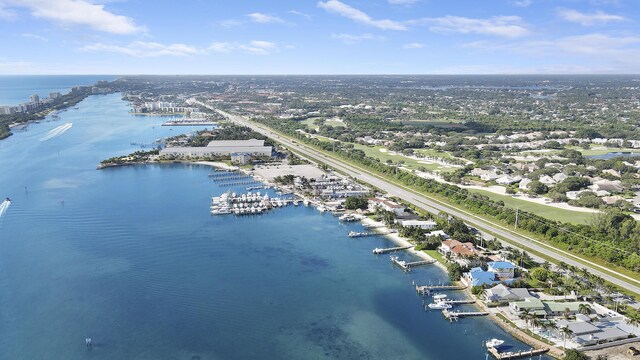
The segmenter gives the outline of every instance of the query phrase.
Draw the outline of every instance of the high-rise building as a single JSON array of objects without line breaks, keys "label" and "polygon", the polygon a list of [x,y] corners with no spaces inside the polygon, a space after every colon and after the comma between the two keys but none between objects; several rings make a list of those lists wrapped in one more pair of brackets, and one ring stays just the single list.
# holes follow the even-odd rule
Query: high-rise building
[{"label": "high-rise building", "polygon": [[58,92],[51,92],[53,93],[49,93],[49,98],[52,99],[56,99],[60,97],[62,95]]},{"label": "high-rise building", "polygon": [[39,96],[36,94],[34,94],[30,96],[30,102],[35,103],[39,103]]}]

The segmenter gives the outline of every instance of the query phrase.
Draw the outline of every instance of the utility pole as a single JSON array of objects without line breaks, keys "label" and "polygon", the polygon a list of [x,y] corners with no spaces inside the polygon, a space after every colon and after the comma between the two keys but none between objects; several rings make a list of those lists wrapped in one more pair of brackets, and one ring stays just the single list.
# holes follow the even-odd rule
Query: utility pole
[{"label": "utility pole", "polygon": [[516,211],[515,227],[517,230],[518,226],[519,212],[519,208],[517,208]]}]

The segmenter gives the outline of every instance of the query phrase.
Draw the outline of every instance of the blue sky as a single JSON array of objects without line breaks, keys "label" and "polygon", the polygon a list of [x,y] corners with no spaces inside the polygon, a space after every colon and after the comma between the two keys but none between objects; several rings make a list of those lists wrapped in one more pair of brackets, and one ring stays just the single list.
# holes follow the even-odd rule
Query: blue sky
[{"label": "blue sky", "polygon": [[446,74],[545,73],[640,73],[640,0],[319,0],[226,1],[186,0],[180,1],[102,0],[0,0],[0,74]]}]

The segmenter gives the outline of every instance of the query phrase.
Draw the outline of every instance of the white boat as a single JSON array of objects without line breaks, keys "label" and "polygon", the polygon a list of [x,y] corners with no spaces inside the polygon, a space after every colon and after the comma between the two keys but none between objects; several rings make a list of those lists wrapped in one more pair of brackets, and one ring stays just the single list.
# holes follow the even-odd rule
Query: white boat
[{"label": "white boat", "polygon": [[433,294],[433,299],[436,300],[442,300],[448,297],[447,296],[446,294],[435,294],[434,296]]},{"label": "white boat", "polygon": [[297,200],[293,200],[293,205],[295,206],[299,206],[299,201]]},{"label": "white boat", "polygon": [[489,348],[494,348],[499,346],[503,344],[504,342],[504,340],[493,338],[485,343],[486,347]]},{"label": "white boat", "polygon": [[303,205],[305,206],[309,206],[310,203],[309,200],[305,199],[303,201]]},{"label": "white boat", "polygon": [[317,209],[321,212],[323,213],[327,211],[327,209],[323,206],[318,206]]},{"label": "white boat", "polygon": [[431,309],[449,309],[452,307],[451,305],[441,301],[433,303],[432,303],[427,306]]}]

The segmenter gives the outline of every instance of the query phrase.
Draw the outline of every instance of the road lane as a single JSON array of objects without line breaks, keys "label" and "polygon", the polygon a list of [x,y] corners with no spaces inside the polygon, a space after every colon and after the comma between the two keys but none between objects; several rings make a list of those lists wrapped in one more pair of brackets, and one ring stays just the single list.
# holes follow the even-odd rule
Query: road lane
[{"label": "road lane", "polygon": [[[493,223],[477,215],[441,202],[419,193],[401,185],[397,185],[374,175],[367,170],[345,163],[338,159],[320,153],[316,150],[283,137],[269,129],[255,124],[240,116],[231,114],[214,108],[203,103],[199,102],[199,104],[224,115],[231,121],[250,128],[257,132],[274,139],[312,160],[323,162],[348,175],[385,191],[391,196],[397,197],[413,205],[432,213],[436,214],[442,211],[454,216],[479,229],[487,231],[501,238],[507,239],[511,242],[528,248],[552,258],[579,268],[585,268],[590,272],[599,276],[612,283],[640,295],[640,279],[635,278],[619,273],[563,250],[552,247],[539,240],[519,234],[515,234],[508,228],[499,224]],[[619,277],[613,276],[603,270],[614,273]]]}]

